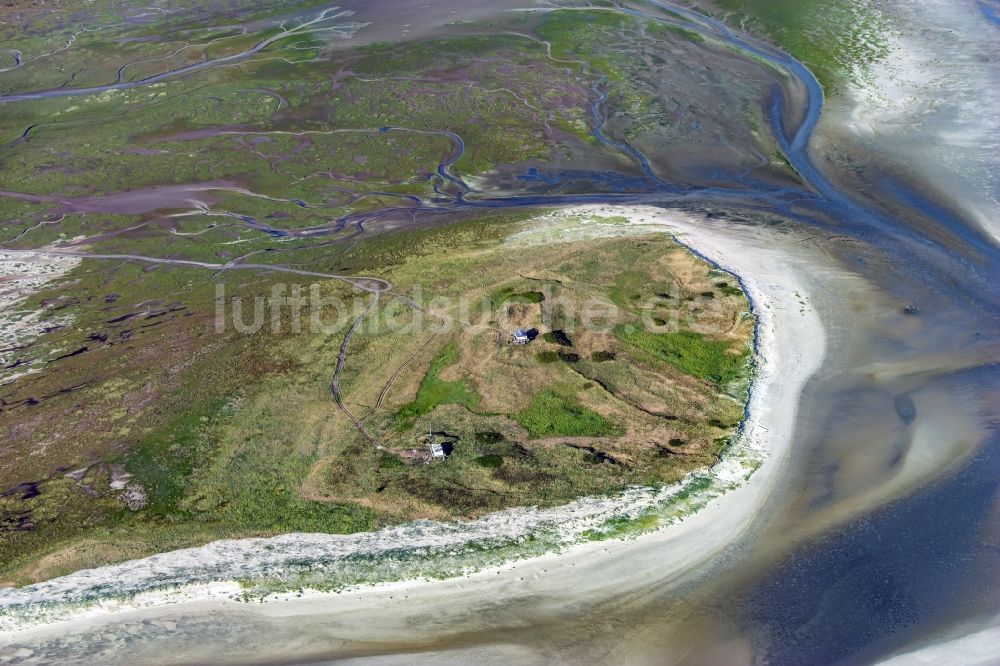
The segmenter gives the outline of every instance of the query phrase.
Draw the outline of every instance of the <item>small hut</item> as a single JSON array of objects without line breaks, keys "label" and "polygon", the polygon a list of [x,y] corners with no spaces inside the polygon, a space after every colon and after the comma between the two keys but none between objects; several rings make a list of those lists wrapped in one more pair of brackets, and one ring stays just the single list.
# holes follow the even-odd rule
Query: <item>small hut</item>
[{"label": "small hut", "polygon": [[440,460],[447,458],[451,448],[450,446],[446,448],[445,442],[439,441],[436,435],[433,431],[429,430],[427,436],[426,442],[431,455],[431,461]]}]

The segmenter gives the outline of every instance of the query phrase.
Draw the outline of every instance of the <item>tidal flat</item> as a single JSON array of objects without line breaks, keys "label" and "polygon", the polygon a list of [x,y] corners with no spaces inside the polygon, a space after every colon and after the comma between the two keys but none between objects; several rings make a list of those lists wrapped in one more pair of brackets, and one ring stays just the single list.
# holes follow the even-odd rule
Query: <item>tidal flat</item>
[{"label": "tidal flat", "polygon": [[[26,347],[16,363],[39,371],[4,395],[11,450],[31,450],[30,463],[6,466],[8,488],[31,482],[31,497],[14,492],[7,501],[12,528],[3,541],[9,580],[21,582],[217,538],[309,530],[357,531],[410,518],[464,515],[526,503],[552,503],[631,484],[671,483],[719,454],[739,420],[740,398],[695,411],[696,386],[680,398],[621,388],[641,410],[609,420],[563,379],[518,389],[537,404],[515,407],[485,400],[486,414],[520,415],[530,437],[580,437],[573,455],[605,458],[633,470],[638,461],[596,448],[586,439],[635,430],[629,423],[667,417],[659,460],[641,464],[645,472],[552,477],[537,467],[570,465],[559,446],[534,453],[552,458],[520,467],[517,438],[505,423],[461,423],[469,464],[451,475],[493,475],[475,491],[398,475],[408,469],[393,452],[421,446],[412,430],[439,418],[419,392],[411,419],[383,410],[372,419],[385,452],[330,455],[326,441],[354,451],[336,425],[282,457],[284,435],[258,426],[237,439],[279,443],[280,464],[253,455],[233,474],[238,447],[223,424],[259,391],[281,393],[279,376],[314,383],[307,400],[333,407],[324,391],[338,330],[319,342],[288,342],[282,332],[213,337],[215,285],[205,280],[213,266],[244,267],[219,273],[225,293],[251,303],[292,271],[329,275],[359,273],[444,296],[463,253],[500,239],[530,211],[488,215],[490,191],[534,198],[534,206],[601,181],[628,197],[645,197],[689,166],[645,159],[643,151],[668,140],[671,160],[696,155],[695,132],[663,131],[681,92],[656,93],[660,75],[692,55],[681,90],[702,85],[698,59],[723,58],[733,84],[726,94],[762,127],[762,114],[751,102],[764,86],[746,79],[726,50],[653,17],[572,7],[548,13],[510,13],[487,30],[394,43],[352,43],[348,36],[365,31],[352,14],[315,9],[307,17],[283,22],[291,37],[272,42],[279,55],[316,26],[332,28],[331,51],[299,63],[269,58],[232,72],[225,61],[199,75],[124,80],[144,82],[86,94],[44,87],[35,99],[8,99],[2,117],[13,135],[43,114],[11,147],[23,160],[5,181],[12,250],[46,247],[66,258],[91,257],[51,293],[35,293],[25,306],[70,314],[75,322]],[[605,344],[584,340],[582,353],[540,339],[526,359],[550,372],[568,367],[604,395],[614,384],[659,383],[666,358],[684,375],[724,387],[739,378],[743,356],[689,337],[624,333],[625,319]],[[704,277],[684,285],[624,266],[642,255],[621,256],[619,273],[584,278],[608,286],[603,296],[640,317],[639,302],[660,298],[662,313],[649,313],[654,325],[692,302],[715,307],[740,294],[735,282]],[[723,133],[758,154],[778,152],[766,135],[693,108],[689,97],[681,116],[699,116],[700,144],[719,145]],[[794,181],[785,163],[731,152],[732,177]],[[347,391],[379,359],[378,344],[362,346],[339,380]],[[502,282],[535,266],[555,289],[561,279],[548,268],[508,261],[489,289],[532,290]],[[545,424],[532,417],[557,404],[592,425]],[[441,344],[418,358],[399,384],[414,387]],[[649,67],[637,68],[625,45],[650,41]],[[221,59],[240,52],[246,39],[211,38]],[[438,265],[429,258],[400,273],[408,257],[450,246]],[[504,380],[499,370],[524,363],[511,358],[477,381],[484,389]],[[507,475],[527,494],[517,500],[494,475]],[[660,42],[676,50],[673,66],[652,52]],[[473,221],[435,226],[434,216],[452,219],[464,209]],[[323,353],[304,359],[292,349],[322,344]],[[161,74],[177,66],[168,59],[150,58]],[[472,460],[510,459],[494,471]],[[130,476],[124,488],[113,488],[119,467]],[[616,184],[597,168],[621,170]],[[626,367],[642,352],[639,375]],[[672,457],[670,473],[650,472]],[[36,411],[32,427],[24,427],[25,410]],[[606,251],[594,245],[592,264]],[[716,169],[708,183],[727,178]]]},{"label": "tidal flat", "polygon": [[[518,662],[845,663],[921,660],[949,645],[960,661],[983,657],[983,637],[996,613],[994,532],[996,463],[997,247],[991,228],[997,178],[976,90],[992,90],[996,26],[976,3],[954,3],[938,18],[964,40],[935,33],[927,9],[905,2],[717,2],[690,7],[657,2],[559,4],[414,2],[317,5],[177,6],[170,15],[73,5],[73,21],[39,8],[14,10],[30,29],[0,68],[4,251],[80,261],[17,307],[65,323],[14,349],[3,394],[4,568],[5,658],[23,662],[276,662],[325,659],[462,661],[486,657]],[[490,301],[519,297],[509,328],[538,333],[525,347],[490,343],[466,330],[431,340],[374,334],[361,325],[381,306],[416,314],[413,284],[437,293],[474,291]],[[324,337],[290,337],[288,316],[271,332],[219,337],[217,295],[244,304],[328,278],[328,295],[361,299],[351,318]],[[576,336],[551,306],[557,294],[598,294],[622,309],[602,336]],[[722,308],[730,328],[651,337],[628,317],[670,322],[676,299],[696,326],[698,312]],[[444,464],[412,466],[425,443],[454,446]],[[945,44],[942,59],[916,66],[922,48]],[[752,375],[745,363],[750,325],[755,331]]]}]

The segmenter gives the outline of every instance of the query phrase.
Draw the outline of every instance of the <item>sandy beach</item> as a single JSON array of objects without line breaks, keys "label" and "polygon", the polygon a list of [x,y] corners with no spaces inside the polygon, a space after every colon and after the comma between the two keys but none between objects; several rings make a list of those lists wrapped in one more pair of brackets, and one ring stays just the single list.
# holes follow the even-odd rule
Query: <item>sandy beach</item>
[{"label": "sandy beach", "polygon": [[813,300],[816,276],[823,271],[820,254],[804,249],[793,256],[786,251],[790,238],[776,239],[787,232],[712,223],[655,208],[596,206],[562,211],[567,215],[627,216],[632,224],[674,234],[678,240],[721,267],[740,276],[759,317],[757,373],[742,445],[767,452],[762,465],[745,484],[710,502],[705,508],[675,525],[630,540],[583,543],[559,553],[513,563],[455,579],[400,582],[360,588],[347,593],[309,593],[283,596],[250,606],[231,600],[236,584],[202,585],[166,593],[146,593],[127,603],[111,602],[81,611],[71,620],[0,635],[2,642],[21,645],[45,640],[56,632],[61,635],[86,632],[100,626],[106,631],[133,623],[197,613],[249,613],[273,619],[336,617],[340,640],[405,642],[419,639],[425,633],[418,619],[461,607],[474,615],[476,607],[493,606],[526,598],[544,598],[547,606],[571,606],[580,599],[594,600],[642,590],[650,580],[663,580],[665,571],[677,579],[736,540],[753,523],[793,448],[797,398],[809,377],[822,363],[826,342],[825,331]]},{"label": "sandy beach", "polygon": [[[64,318],[47,317],[44,311],[22,309],[23,300],[62,277],[80,263],[80,259],[68,257],[48,257],[44,253],[0,252],[0,351],[0,367],[13,366],[16,354],[11,351],[28,344],[48,329],[68,323]],[[30,363],[0,371],[0,385],[6,384],[31,371]]]}]

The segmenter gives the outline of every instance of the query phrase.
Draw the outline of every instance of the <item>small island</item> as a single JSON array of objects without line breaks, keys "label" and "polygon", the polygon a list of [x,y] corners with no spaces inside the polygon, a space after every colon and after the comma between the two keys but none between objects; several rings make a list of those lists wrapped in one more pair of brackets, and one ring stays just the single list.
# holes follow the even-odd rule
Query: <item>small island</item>
[{"label": "small island", "polygon": [[[163,425],[145,430],[127,450],[43,483],[40,491],[3,497],[5,509],[27,515],[35,527],[6,546],[14,555],[4,573],[19,583],[223,538],[269,536],[290,532],[352,533],[419,519],[467,520],[512,507],[547,507],[634,487],[672,484],[719,461],[743,417],[751,375],[754,316],[736,278],[695,256],[665,233],[634,228],[625,217],[533,213],[512,217],[491,217],[371,237],[342,261],[365,280],[319,280],[291,275],[281,292],[314,295],[298,311],[267,282],[217,301],[228,363],[199,378],[214,394]],[[132,400],[140,387],[113,380],[104,387],[97,406]],[[73,511],[55,510],[83,487],[93,498]],[[262,330],[248,335],[254,293],[260,293]],[[197,396],[197,384],[183,390]]]},{"label": "small island", "polygon": [[[748,384],[753,321],[746,298],[731,275],[722,273],[663,235],[533,243],[528,251],[516,241],[491,247],[457,248],[408,259],[389,278],[397,285],[423,278],[435,287],[437,305],[424,313],[425,335],[380,333],[353,340],[344,383],[345,406],[362,424],[360,428],[342,413],[322,424],[336,433],[308,478],[309,496],[325,501],[356,501],[390,519],[472,517],[511,506],[546,506],[633,486],[678,482],[687,472],[716,463],[742,417]],[[297,420],[283,427],[300,427]]]}]

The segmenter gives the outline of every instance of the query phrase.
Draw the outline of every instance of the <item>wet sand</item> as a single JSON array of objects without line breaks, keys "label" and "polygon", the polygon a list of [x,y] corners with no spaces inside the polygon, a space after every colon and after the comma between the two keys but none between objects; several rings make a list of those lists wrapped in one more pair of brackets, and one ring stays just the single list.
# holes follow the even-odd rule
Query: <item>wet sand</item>
[{"label": "wet sand", "polygon": [[924,647],[905,652],[880,662],[880,666],[993,666],[998,662],[997,655],[1000,644],[1000,618],[992,618],[984,627],[976,624],[963,627],[951,635],[940,636],[929,639]]},{"label": "wet sand", "polygon": [[855,137],[876,155],[885,151],[925,179],[924,187],[937,198],[951,203],[1000,240],[1000,181],[996,177],[996,156],[1000,143],[1000,120],[994,110],[1000,105],[1000,88],[997,84],[997,61],[1000,56],[1000,27],[988,20],[981,10],[985,5],[974,0],[887,0],[883,3],[893,22],[889,56],[875,64],[868,84],[829,104],[829,129]]}]

